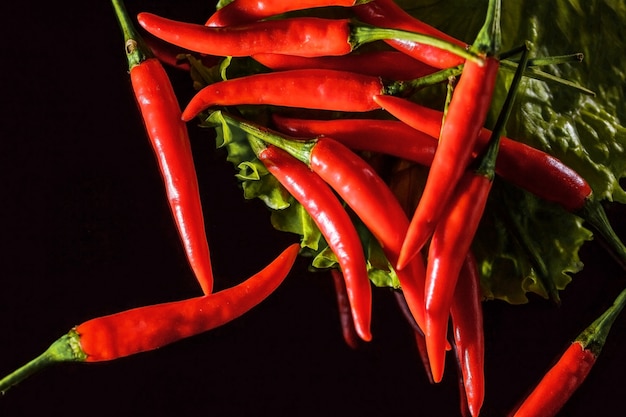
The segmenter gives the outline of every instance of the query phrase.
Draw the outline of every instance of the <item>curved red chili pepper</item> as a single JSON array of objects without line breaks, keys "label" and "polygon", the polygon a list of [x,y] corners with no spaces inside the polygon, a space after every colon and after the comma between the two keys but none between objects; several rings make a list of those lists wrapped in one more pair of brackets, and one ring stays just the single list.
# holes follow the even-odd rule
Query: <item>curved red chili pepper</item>
[{"label": "curved red chili pepper", "polygon": [[[375,0],[351,8],[363,22],[382,27],[388,27],[422,33],[440,38],[464,48],[468,45],[429,25],[412,16],[400,7],[392,0]],[[463,63],[459,56],[435,47],[417,42],[397,40],[386,40],[387,43],[396,49],[433,67],[443,69],[453,67]]]},{"label": "curved red chili pepper", "polygon": [[302,10],[321,7],[337,6],[340,7],[349,7],[369,1],[370,0],[301,0],[297,1],[289,0],[235,0],[214,12],[205,24],[209,26],[222,27],[249,23],[292,11]]},{"label": "curved red chili pepper", "polygon": [[384,79],[404,81],[417,79],[435,72],[434,68],[398,51],[379,50],[360,53],[353,53],[341,56],[303,57],[280,54],[257,54],[251,57],[263,65],[275,71],[281,71],[297,69],[329,69],[346,71],[380,77]]},{"label": "curved red chili pepper", "polygon": [[402,269],[407,262],[420,251],[430,237],[442,212],[456,185],[469,163],[474,149],[490,108],[495,82],[499,67],[499,60],[493,56],[499,49],[500,0],[490,0],[486,20],[477,37],[472,48],[487,55],[482,64],[470,60],[464,64],[461,77],[451,98],[446,116],[439,135],[441,139],[427,177],[423,192],[411,221],[398,263],[398,268]]},{"label": "curved red chili pepper", "polygon": [[428,252],[425,297],[426,320],[425,333],[429,357],[434,380],[438,383],[442,379],[445,360],[447,325],[456,284],[460,271],[482,216],[492,183],[492,178],[469,170],[461,179],[446,209],[440,218],[432,237]]},{"label": "curved red chili pepper", "polygon": [[386,87],[379,77],[365,75],[344,71],[313,69],[304,69],[251,75],[211,84],[200,90],[188,103],[182,114],[183,120],[189,121],[205,109],[216,106],[228,106],[244,104],[264,104],[291,107],[352,112],[365,112],[381,108],[373,100],[374,96],[385,93]]},{"label": "curved red chili pepper", "polygon": [[189,262],[205,294],[212,292],[213,277],[210,253],[205,230],[202,206],[190,142],[186,125],[181,119],[181,112],[176,95],[166,72],[159,61],[149,55],[150,51],[146,47],[130,21],[122,2],[114,0],[116,14],[124,33],[132,88],[142,116],[147,133],[156,156],[165,185],[168,201]]},{"label": "curved red chili pepper", "polygon": [[359,337],[356,331],[352,317],[351,308],[344,277],[340,270],[333,268],[330,272],[333,282],[335,290],[338,310],[343,339],[348,346],[353,349],[357,349],[359,345]]},{"label": "curved red chili pepper", "polygon": [[231,288],[212,294],[184,300],[147,306],[89,320],[77,326],[55,342],[40,356],[17,370],[0,381],[0,393],[5,391],[40,369],[59,362],[92,362],[107,361],[158,348],[168,344],[218,327],[242,315],[268,297],[283,281],[290,271],[299,251],[299,244],[291,244],[271,263],[262,270],[245,281]]},{"label": "curved red chili pepper", "polygon": [[353,318],[357,332],[362,339],[367,341],[371,340],[370,324],[371,320],[371,286],[367,272],[364,252],[359,237],[349,216],[333,192],[320,176],[310,170],[308,166],[281,149],[271,145],[257,150],[258,158],[277,179],[306,210],[317,225],[336,257],[343,273],[352,309]]},{"label": "curved red chili pepper", "polygon": [[580,334],[573,343],[569,346],[556,363],[544,376],[538,384],[511,416],[516,417],[554,417],[586,379],[600,354],[612,325],[626,304],[626,290],[623,290],[616,299],[613,305],[608,309]]},{"label": "curved red chili pepper", "polygon": [[475,54],[457,45],[426,34],[360,24],[347,19],[330,19],[311,17],[295,17],[256,22],[242,25],[222,27],[209,27],[204,25],[173,20],[149,13],[138,13],[137,19],[144,29],[155,36],[175,45],[200,53],[223,56],[250,56],[261,53],[275,53],[310,57],[321,56],[346,55],[364,44],[386,39],[398,39],[415,41],[445,49],[463,58],[479,61]]},{"label": "curved red chili pepper", "polygon": [[485,349],[483,324],[482,297],[478,267],[473,255],[470,250],[465,259],[454,292],[453,300],[450,311],[453,330],[455,348],[461,373],[467,406],[472,416],[477,417],[483,404],[485,392],[484,373],[484,355]]}]

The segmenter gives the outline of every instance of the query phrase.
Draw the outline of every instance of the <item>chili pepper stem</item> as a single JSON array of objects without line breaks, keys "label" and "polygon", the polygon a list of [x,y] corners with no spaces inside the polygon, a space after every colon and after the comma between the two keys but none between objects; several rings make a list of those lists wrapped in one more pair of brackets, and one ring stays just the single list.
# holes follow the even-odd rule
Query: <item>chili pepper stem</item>
[{"label": "chili pepper stem", "polygon": [[584,349],[590,350],[595,356],[599,355],[605,343],[611,328],[618,316],[626,305],[626,289],[624,289],[618,296],[611,307],[610,307],[600,316],[584,330],[580,334],[580,335],[574,340],[582,345]]},{"label": "chili pepper stem", "polygon": [[85,360],[87,356],[80,347],[79,336],[75,330],[71,330],[53,343],[40,355],[0,380],[0,393],[4,394],[10,388],[16,385],[32,375],[55,364],[63,362],[81,362]]},{"label": "chili pepper stem", "polygon": [[117,19],[119,26],[122,31],[125,43],[125,48],[129,66],[129,70],[147,59],[153,57],[151,50],[145,43],[143,39],[136,30],[132,21],[130,20],[129,15],[122,0],[111,0]]},{"label": "chili pepper stem", "polygon": [[453,53],[467,60],[473,61],[480,65],[484,63],[483,59],[476,54],[460,46],[445,40],[429,35],[397,29],[383,28],[360,23],[351,25],[351,37],[349,42],[353,49],[355,49],[364,44],[379,40],[388,40],[409,41],[439,48],[446,51]]},{"label": "chili pepper stem", "polygon": [[582,208],[576,213],[583,218],[600,237],[602,242],[608,249],[610,254],[612,255],[622,268],[626,269],[626,247],[612,227],[604,209],[600,202],[591,196],[586,199]]}]

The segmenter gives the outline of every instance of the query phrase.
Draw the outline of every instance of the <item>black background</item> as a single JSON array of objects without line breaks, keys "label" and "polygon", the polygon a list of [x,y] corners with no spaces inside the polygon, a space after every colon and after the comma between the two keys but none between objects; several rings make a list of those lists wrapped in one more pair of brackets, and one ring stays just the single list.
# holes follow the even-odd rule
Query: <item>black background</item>
[{"label": "black background", "polygon": [[[0,131],[0,238],[2,242],[0,277],[0,374],[4,375],[34,357],[74,325],[97,316],[138,306],[196,296],[200,293],[184,257],[163,194],[162,183],[130,89],[122,38],[109,1],[72,3],[46,2],[34,6],[27,2],[4,2],[0,27],[2,103]],[[0,398],[0,416],[80,415],[99,416],[306,416],[313,415],[382,416],[459,416],[457,383],[452,360],[441,384],[428,384],[408,329],[387,290],[374,291],[374,341],[353,352],[342,341],[331,279],[327,275],[307,273],[305,261],[300,259],[282,287],[260,306],[232,324],[154,351],[102,364],[61,364],[31,377]],[[485,302],[487,395],[482,416],[504,416],[576,334],[606,308],[624,285],[624,274],[596,242],[590,242],[580,253],[586,267],[562,295],[563,303],[559,308],[537,297],[523,307],[497,302]],[[233,174],[233,168],[215,148],[210,133],[190,125],[218,289],[235,284],[267,265],[295,237],[272,230],[267,212],[258,201],[244,201]],[[623,406],[626,336],[626,320],[620,316],[593,373],[562,412],[563,416],[611,415]],[[202,23],[213,9],[211,1],[128,1],[130,12],[149,11],[177,19]],[[168,69],[183,105],[194,93],[187,73]],[[608,207],[619,234],[626,237],[621,207]]]}]

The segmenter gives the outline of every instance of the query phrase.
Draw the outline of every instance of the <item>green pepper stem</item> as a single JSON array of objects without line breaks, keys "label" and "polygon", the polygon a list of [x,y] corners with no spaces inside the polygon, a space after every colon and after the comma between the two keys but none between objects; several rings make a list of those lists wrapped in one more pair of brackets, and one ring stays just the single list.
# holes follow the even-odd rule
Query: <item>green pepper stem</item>
[{"label": "green pepper stem", "polygon": [[530,44],[527,42],[521,56],[520,61],[512,81],[507,95],[497,119],[487,146],[483,154],[478,163],[477,172],[491,179],[495,176],[495,168],[497,156],[499,150],[500,138],[512,110],[513,104],[517,95],[519,84],[524,74],[527,64],[529,58]]},{"label": "green pepper stem", "polygon": [[0,393],[4,394],[8,389],[23,381],[30,376],[52,365],[63,362],[82,362],[86,360],[87,356],[82,350],[80,346],[78,333],[72,329],[72,330],[51,344],[46,351],[0,380]]},{"label": "green pepper stem", "polygon": [[308,165],[310,161],[311,152],[316,143],[316,139],[302,139],[290,137],[259,125],[224,112],[220,112],[222,118],[227,124],[240,129],[245,132],[251,137],[260,140],[265,143],[273,145],[284,150],[296,158]]},{"label": "green pepper stem", "polygon": [[495,56],[499,54],[501,45],[501,31],[500,27],[501,13],[501,0],[489,0],[485,22],[477,35],[475,40],[470,49],[473,53]]},{"label": "green pepper stem", "polygon": [[590,350],[596,357],[599,355],[606,341],[606,339],[614,322],[626,304],[626,289],[624,289],[618,296],[611,307],[610,307],[589,326],[579,334],[575,341],[581,343],[584,349]]},{"label": "green pepper stem", "polygon": [[115,11],[116,18],[124,36],[125,46],[125,50],[128,62],[129,70],[135,66],[146,60],[153,57],[152,51],[147,45],[136,29],[130,18],[122,0],[111,0]]},{"label": "green pepper stem", "polygon": [[586,199],[582,208],[575,213],[581,217],[593,230],[599,236],[601,241],[608,249],[611,254],[622,267],[626,269],[626,247],[614,230],[601,203],[591,195]]},{"label": "green pepper stem", "polygon": [[397,29],[383,28],[358,23],[351,26],[351,36],[350,43],[355,49],[364,44],[380,40],[390,40],[409,41],[431,46],[447,51],[467,60],[473,61],[479,64],[485,63],[483,58],[474,53],[460,46],[445,40],[429,35]]}]

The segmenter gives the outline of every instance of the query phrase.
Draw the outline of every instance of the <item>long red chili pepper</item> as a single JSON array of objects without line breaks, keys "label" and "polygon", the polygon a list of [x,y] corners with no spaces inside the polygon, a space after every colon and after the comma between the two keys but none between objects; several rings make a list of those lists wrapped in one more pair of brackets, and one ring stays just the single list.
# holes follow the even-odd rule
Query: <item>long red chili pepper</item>
[{"label": "long red chili pepper", "polygon": [[482,296],[480,285],[480,278],[477,265],[471,250],[466,257],[455,288],[452,305],[450,311],[453,330],[455,348],[460,369],[468,408],[472,416],[477,417],[483,404],[485,393],[484,370],[484,357],[485,349],[483,323]]},{"label": "long red chili pepper", "polygon": [[398,51],[381,50],[356,53],[340,56],[307,57],[279,54],[256,54],[252,58],[267,67],[275,71],[281,71],[297,69],[327,69],[347,71],[393,80],[412,80],[420,78],[435,72],[434,68]]},{"label": "long red chili pepper", "polygon": [[137,18],[142,27],[155,36],[168,42],[199,53],[223,56],[251,56],[262,53],[275,53],[311,57],[344,55],[350,53],[364,44],[391,38],[409,40],[437,46],[469,60],[480,62],[476,55],[457,45],[435,37],[423,34],[353,23],[350,19],[328,19],[312,17],[296,17],[256,22],[242,25],[223,27],[209,27],[204,25],[173,20],[146,12],[138,13]]},{"label": "long red chili pepper", "polygon": [[447,331],[450,312],[459,275],[465,261],[484,211],[495,173],[495,164],[500,142],[500,133],[509,116],[517,92],[517,88],[528,59],[528,50],[523,53],[520,64],[511,84],[511,89],[508,94],[488,145],[484,153],[477,161],[477,167],[464,172],[436,225],[428,250],[425,296],[425,311],[426,321],[425,332],[427,348],[434,380],[438,382],[442,379],[445,361]]},{"label": "long red chili pepper", "polygon": [[538,384],[511,416],[516,417],[554,417],[585,380],[592,369],[605,343],[611,327],[626,304],[626,290],[623,290],[609,308],[580,334],[561,356],[553,367],[546,373]]},{"label": "long red chili pepper", "polygon": [[297,1],[289,0],[235,0],[214,12],[205,24],[209,26],[221,27],[249,23],[292,11],[331,6],[348,7],[368,2],[369,0],[301,0]]},{"label": "long red chili pepper", "polygon": [[357,349],[359,345],[359,337],[356,331],[351,311],[350,303],[344,277],[340,270],[333,268],[330,272],[333,282],[335,290],[339,316],[343,339],[348,346],[353,349]]},{"label": "long red chili pepper", "polygon": [[213,278],[209,247],[205,231],[203,213],[192,152],[186,125],[181,119],[181,112],[176,95],[167,74],[158,60],[152,56],[130,20],[121,0],[112,0],[120,27],[123,31],[132,87],[152,146],[156,155],[165,185],[168,201],[189,262],[205,294],[212,292]]},{"label": "long red chili pepper", "polygon": [[[611,254],[620,265],[626,267],[626,247],[611,225],[601,204],[595,197],[590,186],[582,176],[557,158],[547,153],[503,136],[498,159],[498,174],[514,184],[542,198],[560,205],[565,209],[582,217],[607,245]],[[402,98],[387,95],[374,97],[374,101],[391,114],[417,130],[436,137],[441,128],[442,113]],[[493,132],[483,127],[479,134],[476,150],[483,149]]]},{"label": "long red chili pepper", "polygon": [[379,109],[379,105],[372,100],[375,95],[390,93],[379,77],[359,74],[345,71],[313,69],[303,69],[259,74],[241,77],[208,85],[199,91],[188,103],[182,114],[183,120],[189,121],[205,109],[216,106],[230,106],[244,104],[264,104],[291,107],[354,112],[363,112]]},{"label": "long red chili pepper", "polygon": [[271,263],[262,270],[245,281],[231,288],[212,294],[184,300],[141,307],[110,315],[89,320],[77,326],[55,342],[41,355],[4,378],[0,382],[0,392],[4,392],[30,375],[52,364],[62,362],[95,362],[112,360],[134,354],[159,348],[168,344],[218,327],[242,315],[268,297],[283,281],[290,271],[299,251],[299,244],[291,244]]},{"label": "long red chili pepper", "polygon": [[490,54],[496,53],[499,47],[499,32],[500,4],[499,0],[490,0],[485,24],[479,33],[473,47],[484,53],[489,53],[483,65],[468,61],[464,65],[463,72],[454,92],[439,136],[441,140],[429,171],[423,192],[411,221],[400,256],[397,267],[401,270],[413,256],[417,255],[430,237],[445,206],[452,193],[456,184],[469,164],[480,130],[484,125],[491,101],[500,60]]},{"label": "long red chili pepper", "polygon": [[361,339],[368,341],[372,338],[370,329],[371,319],[371,285],[367,272],[364,252],[359,237],[351,220],[341,203],[326,183],[303,163],[279,148],[252,141],[252,145],[260,160],[275,177],[306,210],[317,225],[337,259],[345,280],[351,307],[355,328]]},{"label": "long red chili pepper", "polygon": [[[409,222],[407,216],[392,191],[371,166],[346,146],[328,136],[312,141],[291,140],[277,133],[223,113],[222,116],[226,121],[268,143],[281,147],[306,164],[328,184],[353,210],[379,242],[388,260],[394,265],[397,260]],[[396,271],[404,296],[415,319],[420,327],[424,325],[424,283],[425,269],[422,258],[416,257],[405,270]]]},{"label": "long red chili pepper", "polygon": [[[392,0],[375,0],[351,8],[362,21],[376,26],[387,27],[422,33],[440,38],[465,49],[468,45],[431,26],[412,16],[404,10]],[[459,56],[429,45],[414,41],[389,39],[385,41],[398,50],[436,68],[450,68],[463,63]]]}]

